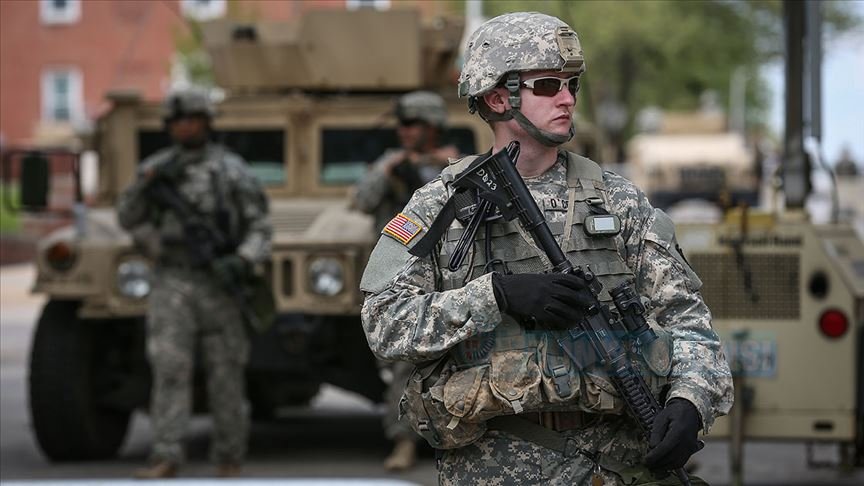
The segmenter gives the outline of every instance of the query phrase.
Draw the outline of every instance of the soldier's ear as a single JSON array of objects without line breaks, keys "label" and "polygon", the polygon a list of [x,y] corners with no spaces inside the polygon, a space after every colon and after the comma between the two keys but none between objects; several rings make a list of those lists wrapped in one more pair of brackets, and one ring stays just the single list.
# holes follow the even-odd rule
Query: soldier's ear
[{"label": "soldier's ear", "polygon": [[496,113],[503,114],[506,110],[510,108],[507,92],[505,88],[497,87],[482,95],[482,100],[486,105],[489,111]]}]

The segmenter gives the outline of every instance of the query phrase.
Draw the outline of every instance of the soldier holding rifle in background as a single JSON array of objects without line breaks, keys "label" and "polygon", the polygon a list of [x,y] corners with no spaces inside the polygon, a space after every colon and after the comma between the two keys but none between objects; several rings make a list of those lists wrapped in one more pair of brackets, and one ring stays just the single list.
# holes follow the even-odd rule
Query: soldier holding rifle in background
[{"label": "soldier holding rifle in background", "polygon": [[[435,178],[448,163],[448,159],[458,157],[458,151],[454,146],[442,144],[447,123],[447,110],[443,98],[438,94],[427,91],[415,91],[402,96],[396,101],[395,113],[398,123],[396,131],[400,147],[387,150],[372,164],[371,168],[355,188],[352,200],[353,207],[374,216],[375,232],[380,232],[388,221],[405,206],[416,189]],[[384,461],[384,468],[395,471],[408,469],[415,464],[417,436],[406,422],[398,418],[398,404],[406,382],[414,367],[411,363],[395,361],[380,361],[381,369],[387,371],[389,383],[384,398],[387,407],[383,421],[386,437],[394,443],[393,451]]]},{"label": "soldier holding rifle in background", "polygon": [[164,122],[173,144],[141,162],[137,180],[122,194],[117,206],[120,225],[131,232],[136,242],[155,262],[153,289],[148,301],[147,324],[147,351],[153,375],[150,410],[155,436],[150,466],[136,472],[136,478],[151,479],[173,477],[184,460],[182,439],[191,414],[192,384],[196,349],[201,352],[207,379],[207,391],[215,428],[211,452],[219,476],[237,476],[246,452],[249,427],[248,406],[245,399],[244,369],[248,360],[249,344],[244,323],[247,310],[241,297],[254,271],[269,258],[272,228],[267,220],[268,205],[265,195],[241,157],[208,140],[215,109],[204,91],[189,90],[172,93],[164,102]]},{"label": "soldier holding rifle in background", "polygon": [[[523,224],[525,201],[484,199],[510,183],[486,171],[489,154],[467,157],[450,165],[439,178],[418,190],[404,209],[385,226],[360,283],[366,297],[361,315],[371,349],[379,358],[410,361],[416,365],[400,406],[413,428],[437,448],[440,484],[552,484],[609,485],[703,483],[681,469],[700,445],[698,435],[732,407],[731,374],[700,291],[701,282],[679,250],[672,221],[627,180],[582,157],[558,149],[573,136],[572,113],[586,63],[576,33],[560,19],[537,13],[511,13],[488,20],[470,37],[458,92],[493,127],[495,159],[514,141],[522,148],[516,165],[550,238],[537,238],[537,227]],[[652,403],[633,404],[630,382],[640,384]],[[552,242],[563,251],[563,263],[553,259],[542,244]],[[627,358],[611,368],[610,356]],[[476,185],[461,184],[469,172]],[[560,272],[562,266],[581,269],[574,273]]]}]

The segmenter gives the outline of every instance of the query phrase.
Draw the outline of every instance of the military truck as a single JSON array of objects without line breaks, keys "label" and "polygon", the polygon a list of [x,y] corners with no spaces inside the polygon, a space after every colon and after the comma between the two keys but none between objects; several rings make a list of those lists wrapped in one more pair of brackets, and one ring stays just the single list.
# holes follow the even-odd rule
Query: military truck
[{"label": "military truck", "polygon": [[[732,447],[733,484],[742,484],[742,443],[746,440],[801,440],[810,445],[807,459],[811,466],[829,465],[848,468],[864,466],[864,243],[850,224],[833,221],[816,224],[804,210],[810,191],[810,174],[819,150],[804,150],[817,144],[821,136],[819,106],[819,41],[818,2],[789,2],[785,2],[787,28],[786,114],[784,154],[782,164],[785,210],[750,210],[745,204],[728,212],[720,224],[680,224],[676,231],[685,255],[704,282],[702,293],[712,312],[715,326],[723,341],[734,376],[736,399],[731,415],[719,420],[709,437],[730,438]],[[814,444],[830,445],[829,450],[816,454]]]},{"label": "military truck", "polygon": [[[305,405],[326,382],[380,401],[384,386],[360,325],[360,276],[377,235],[373,233],[371,218],[349,209],[346,196],[371,161],[389,147],[398,146],[392,109],[396,95],[415,89],[436,90],[446,97],[450,114],[447,138],[466,154],[491,146],[491,132],[479,118],[469,115],[464,103],[455,99],[455,76],[452,71],[463,29],[462,20],[439,18],[424,20],[413,10],[309,12],[297,23],[219,21],[203,25],[205,44],[212,55],[216,83],[228,93],[214,122],[215,138],[243,156],[263,183],[269,197],[274,234],[272,258],[268,270],[279,315],[266,335],[254,335],[248,373],[248,395],[255,417],[270,417],[278,407]],[[131,91],[110,93],[111,109],[96,121],[92,145],[100,160],[98,195],[74,225],[57,231],[38,243],[36,291],[48,297],[35,332],[30,362],[29,395],[33,426],[40,449],[52,460],[98,459],[113,456],[123,443],[132,411],[147,407],[150,381],[144,348],[144,316],[151,267],[117,223],[113,205],[120,192],[133,181],[139,161],[168,143],[157,103],[146,101]],[[25,199],[36,202],[48,183],[32,175],[23,178]],[[198,386],[195,403],[198,410],[206,406],[203,391]],[[27,159],[39,159],[40,153],[27,151]]]},{"label": "military truck", "polygon": [[699,199],[723,205],[744,202],[752,206],[758,203],[759,178],[756,152],[739,133],[727,131],[725,117],[720,113],[697,112],[664,112],[657,131],[653,133],[642,133],[635,136],[627,143],[628,175],[634,183],[645,191],[654,205],[666,209],[684,200]]}]

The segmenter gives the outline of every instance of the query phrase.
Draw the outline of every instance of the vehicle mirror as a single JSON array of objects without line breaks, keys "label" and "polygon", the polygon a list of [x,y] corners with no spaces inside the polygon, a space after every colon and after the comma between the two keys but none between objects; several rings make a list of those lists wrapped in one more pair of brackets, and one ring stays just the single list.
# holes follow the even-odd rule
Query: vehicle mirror
[{"label": "vehicle mirror", "polygon": [[21,159],[20,194],[20,200],[22,208],[30,210],[45,210],[48,206],[48,199],[50,179],[50,162],[43,152],[29,152]]}]

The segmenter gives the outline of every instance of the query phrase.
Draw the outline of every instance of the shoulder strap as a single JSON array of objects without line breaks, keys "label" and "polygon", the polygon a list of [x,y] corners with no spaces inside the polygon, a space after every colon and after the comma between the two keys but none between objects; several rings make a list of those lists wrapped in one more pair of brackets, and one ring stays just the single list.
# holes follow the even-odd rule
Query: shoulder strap
[{"label": "shoulder strap", "polygon": [[442,170],[441,175],[442,180],[445,184],[449,184],[451,182],[466,169],[477,159],[484,155],[471,155],[452,161],[450,165]]},{"label": "shoulder strap", "polygon": [[568,187],[576,187],[576,182],[580,179],[585,179],[593,181],[597,183],[603,184],[603,170],[596,162],[571,152],[566,152],[567,156],[567,179]]},{"label": "shoulder strap", "polygon": [[[430,254],[441,239],[456,217],[463,219],[466,215],[466,209],[475,203],[473,197],[465,191],[460,191],[450,195],[448,199],[426,233],[408,252],[419,257],[424,257]],[[441,172],[441,179],[449,189],[450,183],[474,161],[484,155],[471,155],[453,162]]]}]

